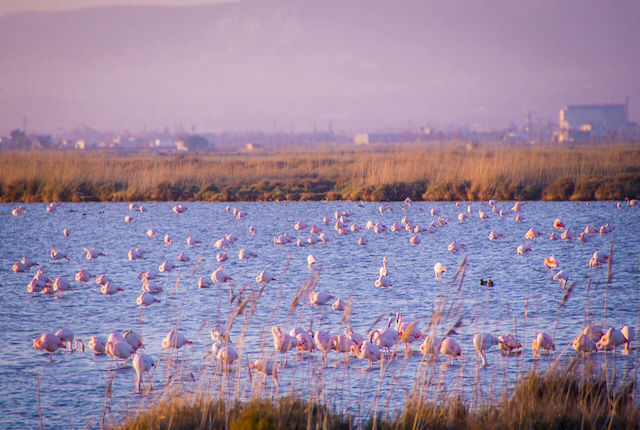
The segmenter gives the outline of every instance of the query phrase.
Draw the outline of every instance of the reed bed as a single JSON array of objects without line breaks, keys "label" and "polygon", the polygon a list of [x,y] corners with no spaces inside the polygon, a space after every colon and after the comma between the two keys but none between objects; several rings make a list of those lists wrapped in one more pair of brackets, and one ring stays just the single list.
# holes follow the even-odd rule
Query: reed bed
[{"label": "reed bed", "polygon": [[[125,413],[123,419],[103,418],[102,427],[126,430],[157,429],[382,429],[496,429],[500,428],[555,429],[578,428],[603,429],[637,429],[640,425],[640,406],[637,399],[636,380],[638,349],[632,350],[634,367],[621,376],[607,359],[599,364],[580,353],[567,360],[566,349],[541,361],[549,365],[542,371],[536,370],[537,362],[511,386],[494,374],[489,387],[474,387],[472,402],[462,396],[459,376],[453,385],[445,377],[445,372],[458,372],[453,369],[444,369],[434,357],[424,356],[417,371],[413,387],[407,395],[403,410],[393,412],[389,408],[390,390],[382,389],[383,381],[395,378],[395,373],[403,361],[397,349],[393,351],[397,358],[381,360],[378,371],[371,372],[372,378],[380,378],[373,402],[362,406],[355,414],[349,412],[330,395],[331,389],[349,390],[351,366],[345,365],[345,373],[332,381],[324,380],[321,366],[314,374],[318,379],[302,375],[308,394],[302,397],[292,381],[290,391],[246,372],[245,336],[263,290],[244,287],[230,294],[228,310],[220,311],[219,318],[229,318],[225,333],[230,333],[234,324],[241,326],[235,343],[241,358],[228,369],[205,356],[206,363],[197,366],[202,372],[194,378],[185,377],[185,364],[167,355],[157,367],[168,375],[163,389],[143,395],[138,406]],[[442,287],[437,306],[422,330],[424,334],[435,333],[437,327],[446,327],[450,333],[463,325],[460,315],[464,298],[460,292],[467,265],[464,259],[452,280]],[[306,304],[301,298],[314,289],[320,276],[318,271],[302,286],[290,305],[278,302],[273,314],[278,314],[280,308],[287,311],[287,324],[300,323]],[[562,308],[570,298],[572,289],[568,289],[558,306],[558,318]],[[261,356],[274,356],[264,341]],[[343,314],[343,325],[351,322],[348,308]],[[107,383],[106,411],[111,388]],[[179,327],[181,309],[175,312]],[[176,298],[179,288],[179,278],[174,291]],[[480,384],[476,367],[476,385]],[[612,258],[607,269],[611,274]],[[463,374],[464,364],[458,373]]]},{"label": "reed bed", "polygon": [[325,200],[360,200],[379,201],[402,200],[407,197],[416,200],[484,200],[492,198],[502,200],[617,200],[640,197],[640,149],[638,145],[621,143],[577,146],[505,146],[501,144],[488,144],[472,148],[454,142],[433,146],[405,145],[363,147],[326,145],[307,150],[261,153],[231,153],[169,156],[139,155],[124,156],[99,152],[0,152],[0,201],[70,201],[195,200],[214,201]]}]

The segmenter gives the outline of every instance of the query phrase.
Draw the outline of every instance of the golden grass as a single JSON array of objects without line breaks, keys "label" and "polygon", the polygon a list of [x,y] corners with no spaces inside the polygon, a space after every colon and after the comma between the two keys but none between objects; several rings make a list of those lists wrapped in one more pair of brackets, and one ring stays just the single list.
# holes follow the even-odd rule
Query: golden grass
[{"label": "golden grass", "polygon": [[97,200],[231,200],[326,199],[401,200],[408,196],[414,199],[440,200],[517,199],[523,200],[550,199],[614,199],[628,197],[637,198],[640,191],[640,146],[629,144],[606,144],[575,147],[557,146],[510,147],[496,144],[473,149],[453,143],[437,146],[402,145],[378,147],[322,147],[313,150],[250,154],[221,154],[166,156],[138,155],[124,156],[95,152],[0,152],[0,180],[2,201]]}]

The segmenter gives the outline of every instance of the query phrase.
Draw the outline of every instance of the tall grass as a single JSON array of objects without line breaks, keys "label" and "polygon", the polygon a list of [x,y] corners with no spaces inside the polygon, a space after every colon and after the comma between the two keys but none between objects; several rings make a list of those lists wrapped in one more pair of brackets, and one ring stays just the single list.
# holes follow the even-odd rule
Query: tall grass
[{"label": "tall grass", "polygon": [[407,196],[415,200],[483,200],[491,198],[503,200],[569,200],[640,198],[640,146],[629,144],[605,144],[574,147],[558,146],[509,147],[498,144],[469,149],[464,145],[452,144],[425,147],[412,144],[379,147],[323,146],[311,150],[249,154],[237,153],[225,154],[165,156],[140,155],[124,156],[95,152],[0,152],[0,200],[5,201],[80,201],[91,200],[114,201],[141,200],[315,200],[327,199],[402,200]]},{"label": "tall grass", "polygon": [[[196,387],[189,387],[180,377],[168,379],[165,387],[143,402],[141,408],[127,413],[122,421],[110,420],[110,427],[125,430],[158,429],[330,429],[500,429],[504,428],[551,429],[583,428],[604,429],[637,429],[640,424],[640,408],[634,396],[638,348],[635,352],[634,367],[621,376],[609,368],[607,355],[604,367],[578,354],[563,364],[559,363],[566,350],[559,353],[543,372],[537,371],[535,361],[528,373],[517,379],[513,386],[504,385],[503,390],[492,394],[493,378],[485,395],[481,387],[474,387],[473,403],[459,396],[437,360],[429,356],[423,358],[416,374],[413,388],[408,392],[403,410],[394,413],[388,410],[391,388],[387,394],[381,388],[384,379],[394,379],[396,371],[403,361],[400,357],[382,360],[377,374],[379,379],[377,391],[364,407],[365,412],[354,416],[342,409],[327,394],[321,367],[314,371],[312,379],[306,374],[295,377],[306,385],[319,385],[309,390],[309,397],[301,397],[292,385],[290,394],[282,396],[279,387],[265,390],[261,379],[246,384],[244,338],[262,292],[245,286],[230,292],[228,333],[236,320],[242,326],[236,344],[242,358],[231,369],[223,370],[205,365]],[[433,313],[423,330],[425,334],[436,333],[436,327],[447,328],[441,332],[451,332],[463,325],[461,316],[463,297],[460,291],[467,267],[464,259],[449,284],[443,285]],[[288,323],[299,323],[305,311],[305,301],[299,299],[315,288],[321,273],[315,272],[300,288],[288,309]],[[181,375],[185,365],[174,361],[169,354],[164,364],[166,372]],[[345,364],[344,374],[336,378],[337,389],[349,390],[350,366]],[[558,305],[558,314],[571,295],[569,288]],[[481,384],[476,366],[476,386]],[[273,313],[274,317],[280,307],[279,301]],[[458,378],[454,385],[463,385]],[[459,375],[465,372],[462,364]],[[178,291],[178,279],[174,293]]]}]

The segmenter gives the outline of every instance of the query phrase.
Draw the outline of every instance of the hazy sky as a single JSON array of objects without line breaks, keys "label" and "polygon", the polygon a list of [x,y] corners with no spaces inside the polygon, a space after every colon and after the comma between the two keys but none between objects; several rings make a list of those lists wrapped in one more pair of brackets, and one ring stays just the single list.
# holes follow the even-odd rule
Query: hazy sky
[{"label": "hazy sky", "polygon": [[58,11],[83,8],[111,6],[124,6],[128,5],[133,6],[189,6],[238,1],[236,0],[2,0],[0,3],[0,15],[14,12],[31,11]]},{"label": "hazy sky", "polygon": [[203,131],[303,131],[332,129],[342,131],[416,130],[420,125],[437,128],[451,126],[504,127],[513,122],[523,124],[529,111],[535,119],[557,121],[558,110],[567,104],[621,102],[629,95],[631,120],[640,120],[640,1],[549,0],[531,1],[499,0],[292,0],[188,1],[195,6],[165,7],[186,2],[163,0],[96,1],[4,0],[0,4],[0,136],[22,125],[25,116],[30,131],[54,133],[80,126],[131,132],[165,128]]}]

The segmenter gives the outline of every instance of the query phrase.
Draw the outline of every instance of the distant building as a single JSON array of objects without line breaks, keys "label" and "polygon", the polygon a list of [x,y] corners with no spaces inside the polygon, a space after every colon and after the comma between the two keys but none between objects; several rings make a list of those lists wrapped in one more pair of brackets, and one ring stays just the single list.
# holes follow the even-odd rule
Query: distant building
[{"label": "distant building", "polygon": [[631,136],[634,132],[634,124],[628,121],[628,101],[623,104],[570,105],[561,110],[559,114],[559,130],[555,135],[557,142],[570,142],[612,140]]},{"label": "distant building", "polygon": [[206,138],[196,135],[191,135],[175,142],[176,148],[178,151],[199,152],[203,152],[207,151],[211,149],[208,142]]},{"label": "distant building", "polygon": [[354,136],[353,143],[357,145],[365,145],[369,144],[369,134],[365,133],[359,133]]}]

